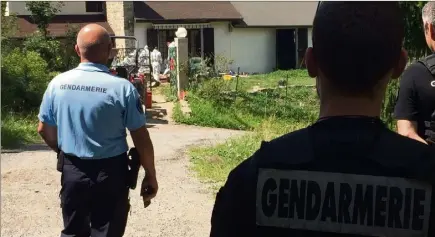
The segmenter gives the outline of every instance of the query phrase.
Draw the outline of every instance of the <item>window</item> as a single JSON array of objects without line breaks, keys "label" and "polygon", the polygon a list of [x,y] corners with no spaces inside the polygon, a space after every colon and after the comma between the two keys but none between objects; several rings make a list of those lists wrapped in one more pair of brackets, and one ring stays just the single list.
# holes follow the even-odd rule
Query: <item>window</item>
[{"label": "window", "polygon": [[198,29],[188,29],[188,37],[187,35],[188,40],[189,56],[192,57],[200,57],[201,55],[201,41],[200,30]]},{"label": "window", "polygon": [[[168,55],[168,47],[167,43],[170,42],[174,41],[175,35],[175,30],[158,30],[157,36],[158,34],[158,50],[161,52],[163,59],[166,59]],[[149,44],[149,47],[151,47],[151,44]],[[150,48],[150,50],[153,50],[153,48]],[[156,46],[157,46],[157,45],[153,45]]]},{"label": "window", "polygon": [[99,13],[103,12],[103,3],[105,2],[99,1],[87,1],[85,2],[86,12],[91,12]]}]

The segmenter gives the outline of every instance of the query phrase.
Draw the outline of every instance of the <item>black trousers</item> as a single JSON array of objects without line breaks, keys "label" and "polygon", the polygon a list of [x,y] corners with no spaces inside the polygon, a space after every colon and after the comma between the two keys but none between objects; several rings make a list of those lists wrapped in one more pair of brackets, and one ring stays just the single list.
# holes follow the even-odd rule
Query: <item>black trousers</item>
[{"label": "black trousers", "polygon": [[62,187],[60,193],[61,205],[64,224],[64,228],[61,233],[61,237],[121,237],[124,233],[130,208],[129,197],[129,189],[127,184],[128,162],[127,154],[124,154],[110,158],[98,160],[85,160],[72,156],[65,155],[61,152],[58,158],[63,159],[61,181]]}]

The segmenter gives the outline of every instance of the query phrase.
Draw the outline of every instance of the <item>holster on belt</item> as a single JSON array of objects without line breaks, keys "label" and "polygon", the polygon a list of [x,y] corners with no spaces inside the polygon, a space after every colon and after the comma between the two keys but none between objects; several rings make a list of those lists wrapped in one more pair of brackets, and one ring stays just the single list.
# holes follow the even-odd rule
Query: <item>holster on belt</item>
[{"label": "holster on belt", "polygon": [[63,172],[64,160],[64,155],[62,151],[60,149],[57,153],[57,168],[56,166],[57,171],[62,172]]},{"label": "holster on belt", "polygon": [[136,148],[134,148],[134,147],[130,149],[128,153],[128,164],[129,168],[128,173],[128,186],[133,190],[136,188],[137,184],[138,175],[140,167],[140,158]]}]

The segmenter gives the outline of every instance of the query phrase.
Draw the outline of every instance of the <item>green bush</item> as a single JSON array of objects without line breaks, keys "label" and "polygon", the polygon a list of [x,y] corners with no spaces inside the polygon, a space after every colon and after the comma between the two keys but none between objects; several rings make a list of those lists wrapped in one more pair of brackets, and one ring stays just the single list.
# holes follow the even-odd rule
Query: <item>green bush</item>
[{"label": "green bush", "polygon": [[25,51],[36,52],[47,62],[47,66],[49,70],[57,70],[62,63],[62,55],[58,53],[61,45],[59,41],[54,39],[44,37],[41,33],[36,33],[26,39],[23,44]]},{"label": "green bush", "polygon": [[398,94],[399,86],[399,81],[397,80],[391,80],[389,84],[388,85],[384,101],[383,100],[382,112],[381,116],[383,120],[391,130],[396,130],[396,123],[393,117],[394,108],[396,103]]},{"label": "green bush", "polygon": [[43,59],[47,62],[47,66],[50,71],[61,71],[61,72],[69,70],[77,66],[80,60],[74,49],[76,39],[75,38],[79,29],[76,27],[68,26],[68,28],[64,38],[60,40],[56,39],[52,37],[46,36],[39,32],[36,32],[32,35],[26,38],[23,44],[23,49],[26,51],[31,51],[38,52]]},{"label": "green bush", "polygon": [[24,52],[20,49],[16,48],[9,54],[5,55],[2,59],[2,63],[1,74],[2,78],[1,82],[2,92],[2,108],[14,111],[23,111],[32,110],[39,107],[43,94],[51,78],[51,74],[47,68],[47,64],[41,56],[37,52],[29,51]]}]

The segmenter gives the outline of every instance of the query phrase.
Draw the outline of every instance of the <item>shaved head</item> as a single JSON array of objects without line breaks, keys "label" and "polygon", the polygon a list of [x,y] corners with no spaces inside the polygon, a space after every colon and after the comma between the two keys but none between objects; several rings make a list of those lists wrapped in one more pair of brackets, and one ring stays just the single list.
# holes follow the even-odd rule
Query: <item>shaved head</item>
[{"label": "shaved head", "polygon": [[105,28],[97,24],[88,24],[82,28],[79,32],[77,36],[76,49],[77,53],[80,57],[82,62],[92,62],[97,63],[106,64],[111,50],[111,40],[109,34]]}]

